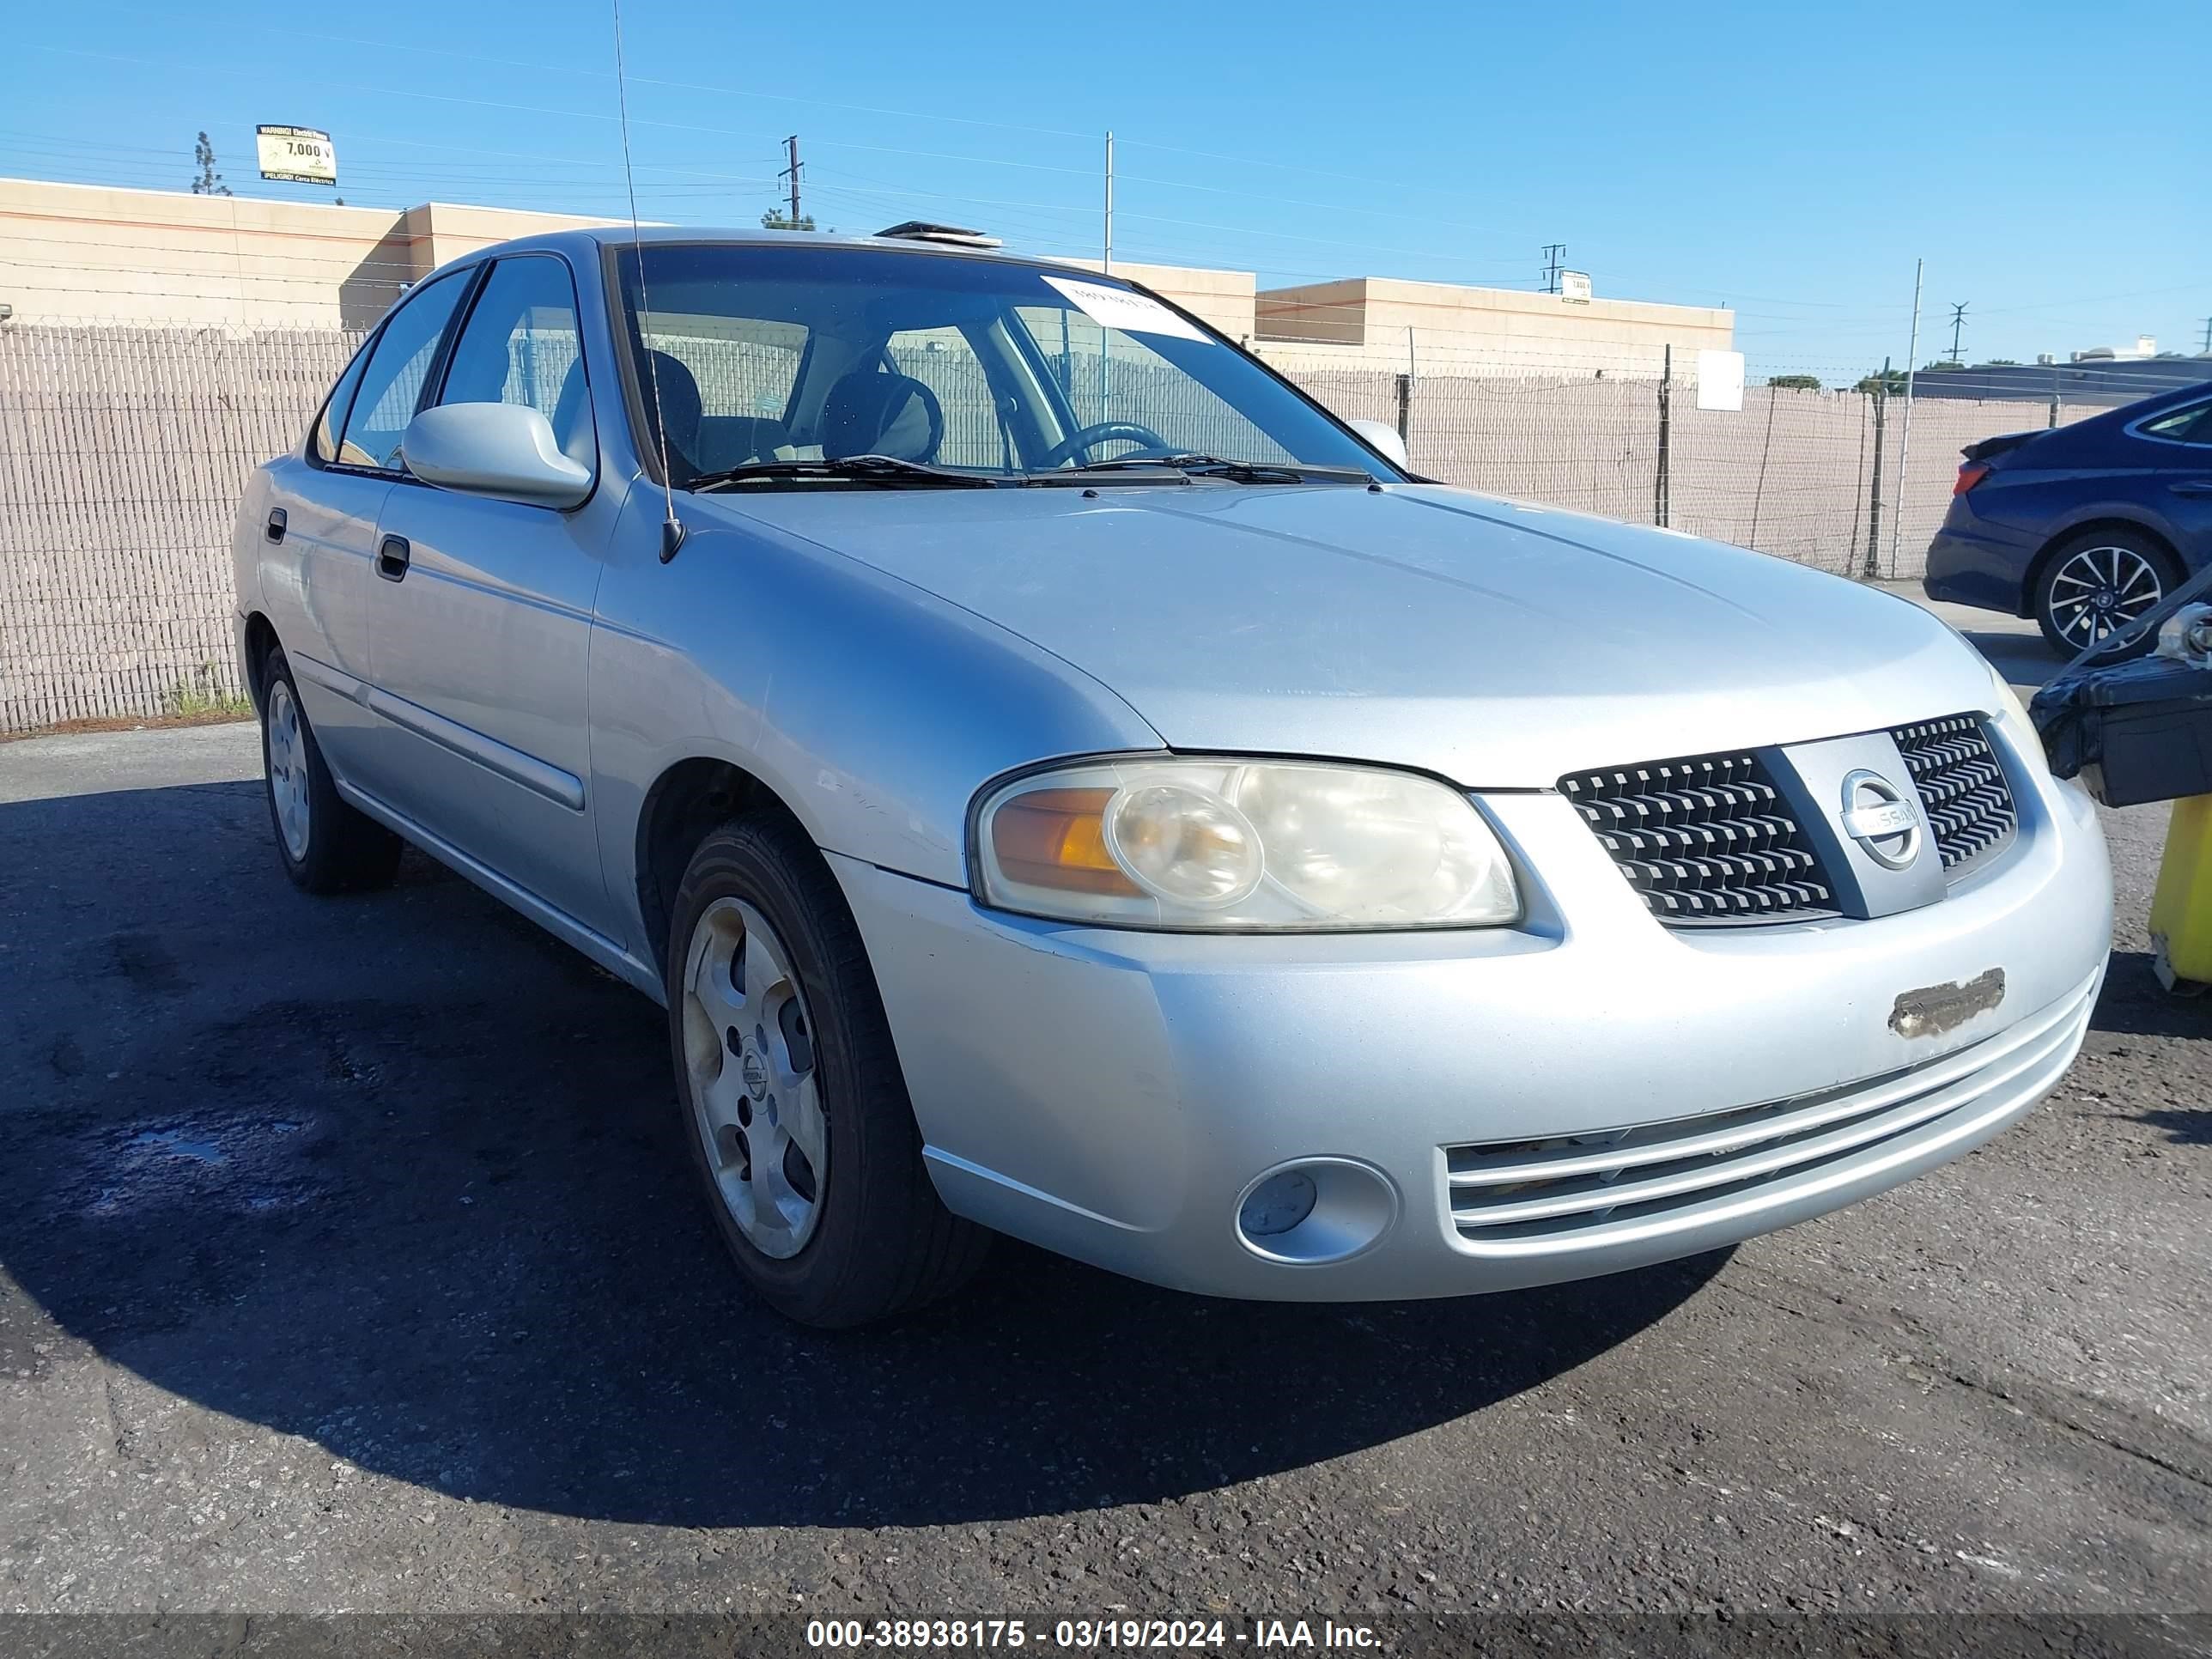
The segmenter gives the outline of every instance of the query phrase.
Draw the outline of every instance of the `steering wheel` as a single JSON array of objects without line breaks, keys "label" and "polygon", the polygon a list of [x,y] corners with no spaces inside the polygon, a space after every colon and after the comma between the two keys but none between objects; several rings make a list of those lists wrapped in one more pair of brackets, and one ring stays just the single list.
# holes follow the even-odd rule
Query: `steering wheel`
[{"label": "steering wheel", "polygon": [[1115,440],[1131,441],[1147,449],[1167,452],[1170,447],[1160,435],[1146,426],[1127,421],[1106,421],[1080,428],[1047,452],[1042,459],[1045,466],[1055,467],[1072,459],[1078,451],[1087,452],[1092,446]]}]

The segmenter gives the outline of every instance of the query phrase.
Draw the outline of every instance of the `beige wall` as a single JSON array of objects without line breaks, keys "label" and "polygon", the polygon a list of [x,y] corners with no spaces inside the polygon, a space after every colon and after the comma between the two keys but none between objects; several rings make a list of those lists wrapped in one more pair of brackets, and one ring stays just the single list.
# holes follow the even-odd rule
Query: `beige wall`
[{"label": "beige wall", "polygon": [[1691,377],[1698,349],[1733,349],[1732,311],[1609,298],[1577,303],[1553,295],[1364,276],[1260,292],[1255,296],[1256,349],[1278,367],[1310,371],[1356,368],[1407,370],[1409,334],[1415,372],[1458,374],[1581,373],[1656,376],[1671,344],[1677,378]]},{"label": "beige wall", "polygon": [[[1214,268],[1186,267],[1115,260],[1113,275],[1139,284],[1180,306],[1234,340],[1245,341],[1255,333],[1255,276],[1250,272]],[[1056,257],[1054,262],[1088,270],[1100,270],[1102,262],[1094,258]]]},{"label": "beige wall", "polygon": [[396,213],[386,210],[0,179],[0,301],[12,307],[15,321],[220,326],[248,329],[310,326],[366,327],[380,318],[404,285],[457,255],[509,237],[608,221],[432,203]]},{"label": "beige wall", "polygon": [[[368,327],[406,285],[453,258],[504,239],[613,221],[441,203],[387,210],[0,179],[0,297],[19,321],[233,327]],[[1656,375],[1666,345],[1674,346],[1677,378],[1692,378],[1695,349],[1733,346],[1732,312],[1603,298],[1577,305],[1553,295],[1367,276],[1260,292],[1251,271],[1116,262],[1115,272],[1148,286],[1288,371],[1407,369],[1409,329],[1418,374]],[[1068,265],[1097,270],[1097,260],[1071,258]]]}]

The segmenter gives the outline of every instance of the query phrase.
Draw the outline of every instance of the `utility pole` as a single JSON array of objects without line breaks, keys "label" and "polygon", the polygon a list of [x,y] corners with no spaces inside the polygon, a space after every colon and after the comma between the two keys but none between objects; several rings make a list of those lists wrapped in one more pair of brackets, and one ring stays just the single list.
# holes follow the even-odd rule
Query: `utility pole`
[{"label": "utility pole", "polygon": [[1114,135],[1110,130],[1105,133],[1103,258],[1102,266],[1104,273],[1110,275],[1113,268],[1114,153]]},{"label": "utility pole", "polygon": [[1543,292],[1556,295],[1561,291],[1559,280],[1565,254],[1567,251],[1565,244],[1548,244],[1542,248],[1546,262],[1542,270]]},{"label": "utility pole", "polygon": [[801,212],[800,178],[801,169],[798,136],[794,134],[787,138],[787,166],[777,176],[789,179],[789,217],[792,228],[799,228]]},{"label": "utility pole", "polygon": [[1869,532],[1861,579],[1870,582],[1879,578],[1879,549],[1882,489],[1882,457],[1891,361],[1887,356],[1874,394],[1874,433],[1869,507]]},{"label": "utility pole", "polygon": [[1914,298],[1905,383],[1904,419],[1896,483],[1897,501],[1892,512],[1892,544],[1889,570],[1893,574],[1897,568],[1903,520],[1903,508],[1908,482],[1908,466],[1912,422],[1916,364],[1924,259],[1917,258]]},{"label": "utility pole", "polygon": [[1657,450],[1655,478],[1654,524],[1663,528],[1668,525],[1671,502],[1670,443],[1672,373],[1671,368],[1671,342],[1663,346],[1662,377],[1658,388]]},{"label": "utility pole", "polygon": [[1953,339],[1949,361],[1963,363],[1964,360],[1961,355],[1960,338],[1964,317],[1970,302],[1957,302],[1953,305],[1954,316],[1952,320]]},{"label": "utility pole", "polygon": [[2212,317],[2208,317],[2205,323],[2205,332],[2203,349],[2204,355],[2212,356]]}]

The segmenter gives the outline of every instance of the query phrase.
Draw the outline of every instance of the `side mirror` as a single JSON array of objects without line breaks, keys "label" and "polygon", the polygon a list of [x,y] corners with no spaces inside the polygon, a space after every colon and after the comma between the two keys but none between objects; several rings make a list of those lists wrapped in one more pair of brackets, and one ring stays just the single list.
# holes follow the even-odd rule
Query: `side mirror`
[{"label": "side mirror", "polygon": [[416,414],[405,428],[400,445],[401,458],[414,477],[447,489],[564,509],[578,505],[592,492],[592,472],[561,452],[546,416],[532,407],[510,404],[467,403],[435,406]]},{"label": "side mirror", "polygon": [[1370,419],[1350,419],[1346,424],[1372,448],[1398,466],[1410,471],[1410,460],[1406,443],[1395,428],[1386,423]]}]

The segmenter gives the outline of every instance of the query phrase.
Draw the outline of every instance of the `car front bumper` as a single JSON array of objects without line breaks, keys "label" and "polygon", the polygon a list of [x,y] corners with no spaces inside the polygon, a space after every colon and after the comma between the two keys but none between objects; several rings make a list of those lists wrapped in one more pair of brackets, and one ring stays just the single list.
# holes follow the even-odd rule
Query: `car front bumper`
[{"label": "car front bumper", "polygon": [[[1838,1207],[1961,1154],[2026,1113],[2063,1076],[2084,1034],[2110,945],[2111,893],[2102,838],[2087,797],[2023,763],[2008,722],[1996,731],[2021,814],[2015,845],[1937,903],[1886,919],[1687,931],[1659,927],[1565,799],[1548,792],[1482,798],[1531,883],[1529,919],[1519,929],[1353,936],[1183,936],[1070,927],[983,911],[965,894],[833,855],[874,965],[939,1192],[955,1212],[1064,1254],[1164,1285],[1267,1299],[1400,1298],[1494,1291],[1601,1273],[1711,1249]],[[1257,1178],[1303,1159],[1366,1204],[1352,1222],[1380,1232],[1352,1254],[1323,1262],[1277,1260],[1240,1236],[1238,1203]],[[1994,968],[2004,973],[2002,1000],[1940,1034],[1895,1030],[1903,994],[1976,981]],[[1607,1206],[1600,1187],[1633,1197]]]}]

